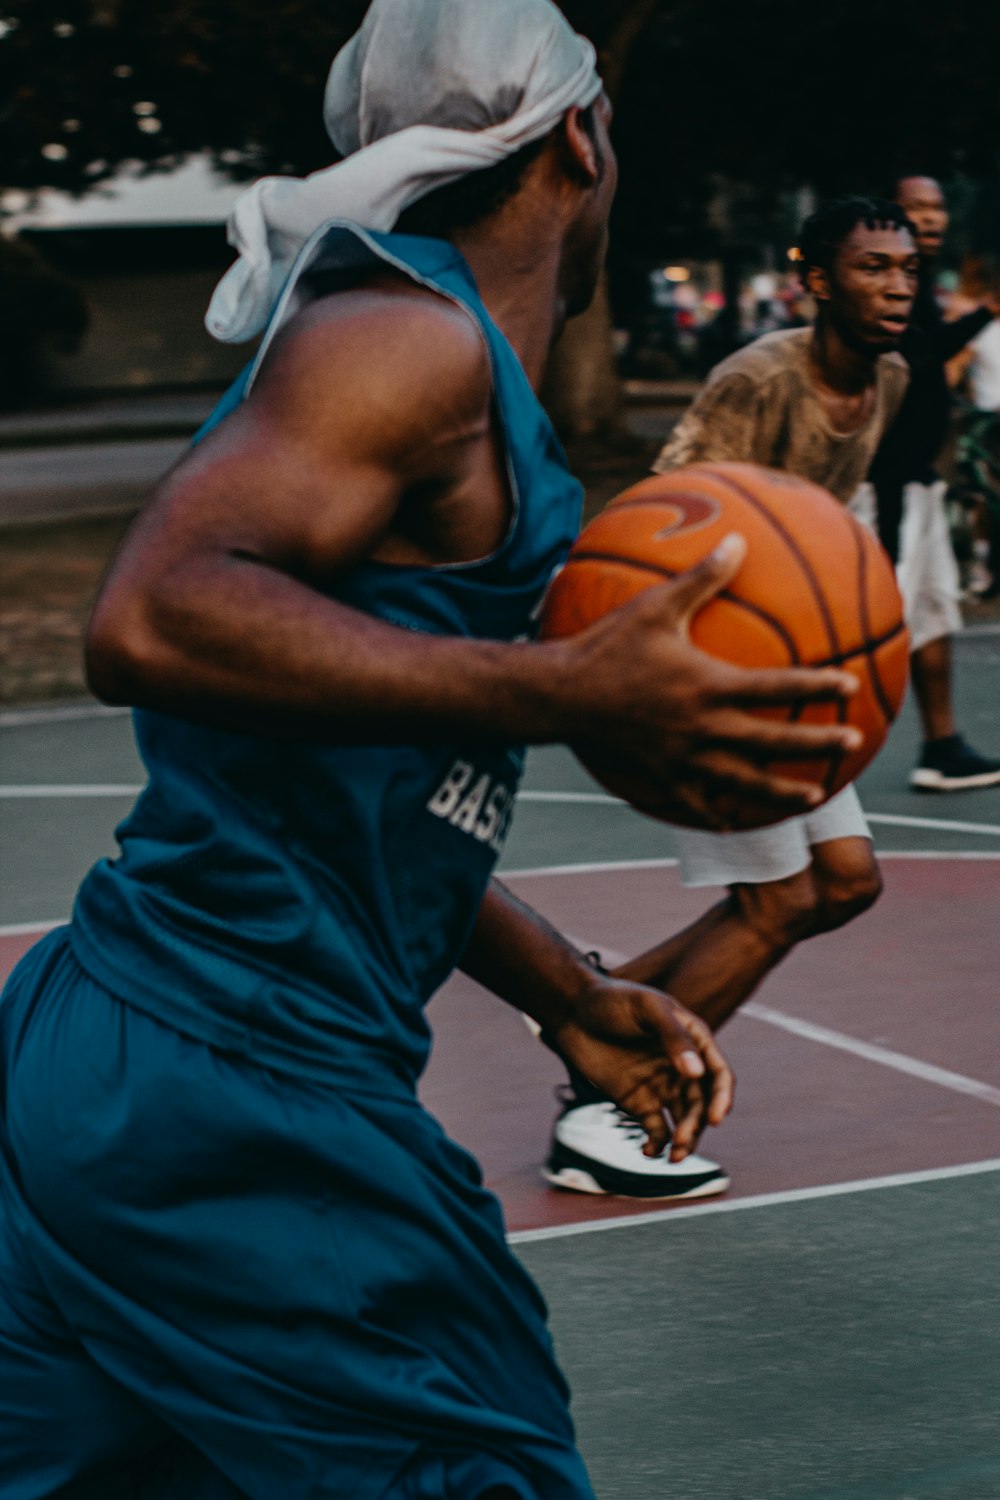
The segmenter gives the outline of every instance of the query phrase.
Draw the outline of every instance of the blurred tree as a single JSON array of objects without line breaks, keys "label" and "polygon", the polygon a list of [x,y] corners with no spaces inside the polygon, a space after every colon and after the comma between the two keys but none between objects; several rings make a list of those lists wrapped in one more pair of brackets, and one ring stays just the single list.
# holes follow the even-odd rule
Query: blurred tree
[{"label": "blurred tree", "polygon": [[84,298],[75,283],[48,265],[29,245],[0,237],[0,411],[30,405],[45,388],[44,362],[47,352],[70,353],[77,348],[86,330],[88,318]]},{"label": "blurred tree", "polygon": [[[995,84],[1000,53],[1000,4],[988,0],[841,0],[821,8],[785,0],[562,0],[571,23],[594,39],[616,106],[615,138],[622,170],[612,236],[612,271],[654,265],[662,256],[724,256],[734,271],[741,256],[787,234],[790,193],[806,184],[821,193],[882,188],[898,170],[961,173],[973,183],[1000,171],[1000,93]],[[238,180],[272,172],[308,172],[331,160],[319,110],[329,58],[358,25],[368,0],[67,0],[0,0],[0,188],[56,187],[82,194],[127,161],[165,170],[195,151],[208,151],[215,165]],[[618,420],[605,304],[600,300],[591,318],[580,321],[558,361],[566,430],[596,430]]]},{"label": "blurred tree", "polygon": [[[550,359],[542,397],[557,427],[565,438],[573,440],[594,440],[619,446],[627,442],[623,393],[614,352],[611,304],[605,275],[589,310],[568,324]],[[594,41],[607,94],[616,108],[632,51],[654,14],[664,9],[663,0],[632,0],[628,3],[609,3],[605,0],[568,0],[561,6],[571,23]]]},{"label": "blurred tree", "polygon": [[[192,152],[207,151],[215,166],[237,180],[275,172],[305,173],[330,162],[331,149],[322,127],[320,105],[329,59],[359,24],[368,0],[283,0],[277,7],[262,0],[127,0],[0,0],[0,187],[27,190],[53,186],[78,195],[94,189],[127,162],[167,171]],[[564,353],[558,408],[565,430],[593,432],[620,424],[620,390],[611,353],[609,308],[602,288],[593,317],[574,332],[575,346]],[[572,22],[595,38],[612,92],[618,87],[633,42],[661,0],[582,0],[568,9]]]},{"label": "blurred tree", "polygon": [[711,5],[658,6],[632,55],[619,107],[616,137],[623,165],[616,219],[619,240],[657,256],[693,239],[713,243],[712,202],[740,185],[751,220],[767,216],[778,194],[806,183],[823,196],[850,191],[884,191],[900,171],[918,171],[949,179],[958,171],[983,179],[1000,167],[1000,90],[997,86],[997,59],[1000,55],[1000,4],[986,0],[839,0],[825,7],[809,7],[783,0],[757,0],[753,6],[721,0]]},{"label": "blurred tree", "polygon": [[[873,186],[903,167],[987,177],[1000,167],[1000,92],[995,83],[1000,51],[1000,6],[991,0],[845,0],[812,9],[787,0],[714,0],[563,0],[568,19],[595,41],[618,114],[616,133],[623,171],[616,227],[632,249],[649,246],[655,256],[678,237],[708,234],[708,205],[721,184],[753,182],[770,191],[807,182],[822,192]],[[318,108],[329,59],[364,16],[365,0],[68,0],[0,0],[0,186],[85,191],[128,160],[167,168],[192,151],[209,150],[216,165],[238,179],[278,171],[308,172],[330,160]]]},{"label": "blurred tree", "polygon": [[330,162],[331,148],[323,129],[319,108],[330,58],[356,27],[366,8],[366,0],[281,0],[280,6],[263,0],[25,0],[0,0],[0,186],[31,190],[45,186],[82,194],[115,172],[125,161],[168,170],[192,152],[208,151],[215,165],[238,180],[273,172],[307,172]]}]

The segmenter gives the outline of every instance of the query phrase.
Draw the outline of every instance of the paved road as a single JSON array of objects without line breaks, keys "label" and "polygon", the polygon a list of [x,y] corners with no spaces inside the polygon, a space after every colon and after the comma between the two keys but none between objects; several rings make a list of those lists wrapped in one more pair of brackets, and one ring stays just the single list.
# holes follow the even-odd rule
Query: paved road
[{"label": "paved road", "polygon": [[186,438],[176,437],[64,445],[48,448],[7,449],[0,454],[0,524],[55,520],[75,516],[122,513],[138,507],[187,446]]},{"label": "paved road", "polygon": [[[185,450],[188,440],[185,423],[193,432],[213,402],[201,395],[182,402],[178,397],[157,407],[153,401],[76,416],[71,411],[60,428],[55,415],[30,422],[12,417],[0,420],[0,525],[123,513],[134,510],[143,503],[162,476]],[[633,403],[628,412],[628,424],[639,436],[663,440],[676,420],[680,405],[675,401]],[[129,421],[155,426],[156,421],[171,424],[170,433],[157,438],[147,431],[133,437],[66,441],[87,426],[86,419],[103,422],[112,429]]]}]

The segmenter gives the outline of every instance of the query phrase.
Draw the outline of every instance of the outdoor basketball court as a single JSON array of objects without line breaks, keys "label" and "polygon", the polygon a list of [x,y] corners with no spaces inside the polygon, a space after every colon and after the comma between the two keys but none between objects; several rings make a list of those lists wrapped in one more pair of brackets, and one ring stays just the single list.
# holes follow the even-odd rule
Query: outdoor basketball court
[{"label": "outdoor basketball court", "polygon": [[[734,1178],[726,1198],[672,1209],[554,1192],[539,1179],[561,1070],[510,1010],[458,978],[431,1005],[437,1043],[423,1093],[454,1135],[476,1152],[505,1206],[516,1247],[547,1293],[561,1357],[573,1384],[579,1433],[601,1500],[1000,1500],[1000,1335],[995,1266],[1000,1233],[1000,790],[919,798],[905,788],[917,732],[908,706],[885,751],[860,784],[883,863],[887,891],[876,909],[842,932],[810,943],[792,956],[723,1034],[739,1083],[735,1115],[703,1144]],[[5,971],[44,927],[67,916],[78,879],[106,851],[142,780],[126,714],[86,707],[0,713],[0,966]],[[561,749],[535,752],[501,870],[513,888],[576,940],[613,958],[648,946],[701,911],[711,895],[685,892],[676,880],[671,832],[605,797]],[[1000,746],[1000,626],[969,631],[956,643],[961,728],[985,752]]]}]

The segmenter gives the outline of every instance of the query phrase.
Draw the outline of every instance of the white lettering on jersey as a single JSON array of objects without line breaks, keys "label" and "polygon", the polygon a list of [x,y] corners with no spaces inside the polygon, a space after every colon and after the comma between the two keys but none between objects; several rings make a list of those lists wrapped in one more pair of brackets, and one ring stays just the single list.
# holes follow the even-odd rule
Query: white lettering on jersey
[{"label": "white lettering on jersey", "polygon": [[507,787],[498,783],[493,788],[487,800],[481,817],[473,830],[475,837],[482,842],[490,842],[492,847],[498,847],[491,842],[496,836],[500,829],[505,809],[511,800]]},{"label": "white lettering on jersey", "polygon": [[488,773],[480,774],[473,783],[475,768],[467,762],[456,761],[441,784],[427,803],[430,812],[499,853],[506,835],[514,805],[514,795],[505,783],[493,780]]},{"label": "white lettering on jersey", "polygon": [[474,766],[462,761],[456,761],[443,782],[427,804],[429,811],[439,818],[449,818],[454,811],[473,774]]},{"label": "white lettering on jersey", "polygon": [[490,787],[490,777],[484,774],[480,776],[450,819],[452,824],[467,833],[475,833],[477,820]]}]

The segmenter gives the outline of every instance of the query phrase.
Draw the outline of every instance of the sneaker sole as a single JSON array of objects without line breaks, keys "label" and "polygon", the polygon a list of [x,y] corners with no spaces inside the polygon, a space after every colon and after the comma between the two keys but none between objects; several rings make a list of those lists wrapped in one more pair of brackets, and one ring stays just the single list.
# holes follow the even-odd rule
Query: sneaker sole
[{"label": "sneaker sole", "polygon": [[989,787],[1000,784],[1000,770],[964,777],[948,777],[944,773],[926,769],[917,769],[910,774],[909,783],[914,790],[924,792],[942,792]]},{"label": "sneaker sole", "polygon": [[602,1196],[612,1196],[650,1201],[679,1201],[718,1195],[726,1191],[730,1185],[730,1179],[723,1174],[681,1191],[658,1191],[651,1179],[649,1192],[631,1188],[627,1191],[602,1186],[588,1171],[574,1167],[565,1167],[557,1169],[543,1167],[540,1174],[550,1185],[563,1190]]}]

